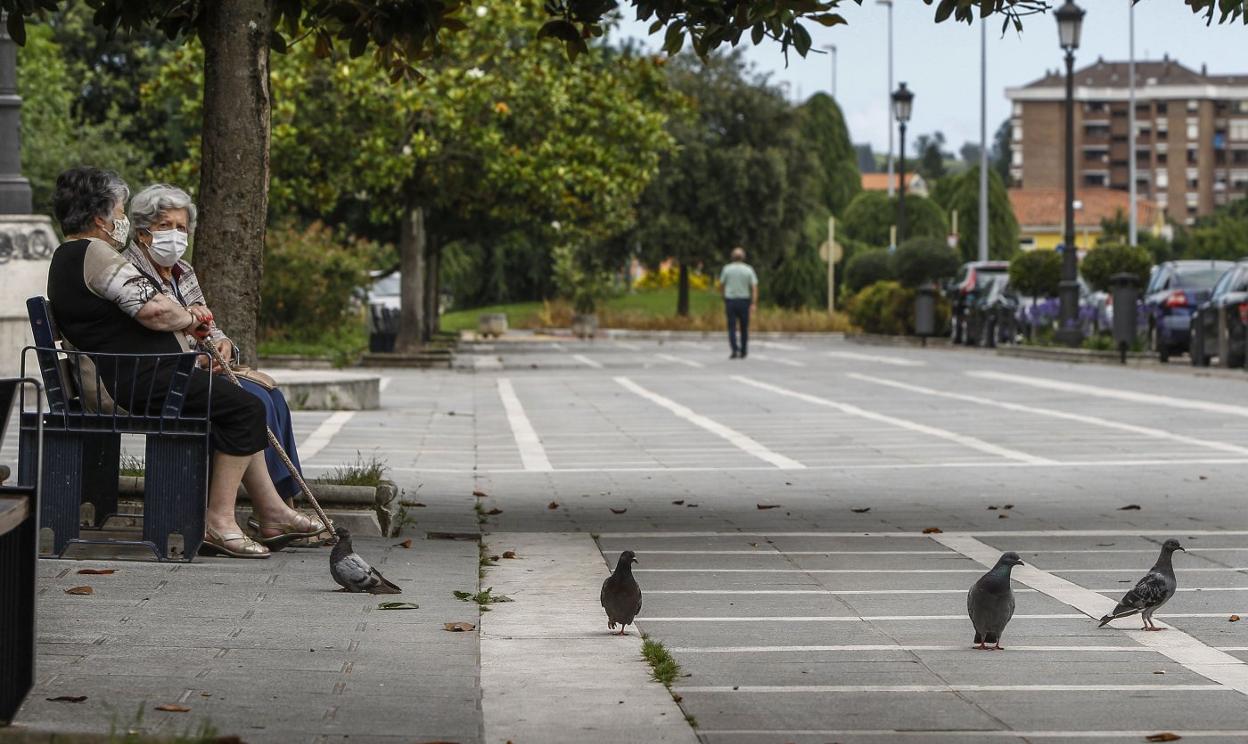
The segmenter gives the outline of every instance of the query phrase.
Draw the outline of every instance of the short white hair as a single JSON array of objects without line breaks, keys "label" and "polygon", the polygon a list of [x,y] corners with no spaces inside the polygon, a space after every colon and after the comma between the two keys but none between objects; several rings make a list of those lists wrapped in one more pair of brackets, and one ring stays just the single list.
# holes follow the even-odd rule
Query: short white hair
[{"label": "short white hair", "polygon": [[159,220],[161,213],[173,209],[186,209],[188,214],[188,235],[194,235],[197,218],[197,209],[190,195],[183,190],[174,186],[162,183],[149,186],[134,196],[130,202],[129,213],[132,230],[148,229]]},{"label": "short white hair", "polygon": [[732,260],[744,261],[746,257],[746,250],[742,247],[739,246],[734,248],[731,252],[731,256]]}]

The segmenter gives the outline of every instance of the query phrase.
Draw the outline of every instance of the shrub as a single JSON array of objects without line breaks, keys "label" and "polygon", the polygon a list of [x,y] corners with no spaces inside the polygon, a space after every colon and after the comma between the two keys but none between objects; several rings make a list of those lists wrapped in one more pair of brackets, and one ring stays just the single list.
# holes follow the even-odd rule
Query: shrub
[{"label": "shrub", "polygon": [[885,249],[871,249],[857,253],[848,260],[845,269],[845,283],[849,294],[857,294],[867,287],[882,281],[894,279],[896,275],[892,255]]},{"label": "shrub", "polygon": [[[864,332],[887,335],[909,335],[914,333],[914,306],[917,293],[915,289],[904,287],[897,281],[879,281],[861,291],[850,300],[848,308],[851,322]],[[938,294],[936,301],[936,325],[938,329],[947,326],[951,312],[947,300]]]},{"label": "shrub", "polygon": [[[855,196],[846,209],[838,227],[838,232],[843,231],[846,237],[876,245],[885,245],[889,243],[891,229],[897,222],[897,197],[889,198],[884,192],[864,191]],[[943,210],[932,200],[913,194],[906,194],[906,237],[924,236],[942,238],[948,234],[948,224]]]},{"label": "shrub", "polygon": [[[648,271],[635,282],[634,288],[640,290],[660,289],[678,286],[679,280],[679,266],[673,264],[664,268]],[[711,277],[704,273],[690,269],[689,278],[690,289],[696,291],[705,291],[711,287]]]},{"label": "shrub", "polygon": [[1057,295],[1061,274],[1062,255],[1054,250],[1034,250],[1020,254],[1010,261],[1009,280],[1012,287],[1022,295],[1033,297],[1051,297]]},{"label": "shrub", "polygon": [[1120,273],[1136,274],[1141,288],[1147,285],[1152,264],[1151,255],[1146,248],[1123,245],[1104,245],[1095,247],[1087,253],[1082,262],[1081,270],[1084,277],[1095,289],[1107,291],[1110,287],[1110,280],[1113,275]]},{"label": "shrub", "polygon": [[958,252],[941,239],[930,237],[916,237],[907,240],[898,247],[893,258],[896,276],[904,287],[917,287],[924,283],[953,277],[959,269],[960,259]]},{"label": "shrub", "polygon": [[266,242],[265,265],[261,289],[261,327],[264,337],[300,341],[310,341],[350,324],[359,322],[356,292],[371,281],[369,272],[386,249],[370,241],[335,236],[334,231],[319,221],[303,228],[287,220],[269,229]]}]

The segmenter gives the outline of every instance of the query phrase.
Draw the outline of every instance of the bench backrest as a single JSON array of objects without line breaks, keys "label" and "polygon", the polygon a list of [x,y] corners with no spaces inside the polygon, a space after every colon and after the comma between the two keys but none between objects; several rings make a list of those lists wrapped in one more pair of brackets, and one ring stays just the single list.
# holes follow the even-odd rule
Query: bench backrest
[{"label": "bench backrest", "polygon": [[44,385],[44,390],[51,412],[62,413],[67,411],[69,399],[73,397],[66,389],[59,362],[58,343],[60,337],[53,320],[49,301],[42,296],[29,297],[26,304],[36,349],[36,356]]}]

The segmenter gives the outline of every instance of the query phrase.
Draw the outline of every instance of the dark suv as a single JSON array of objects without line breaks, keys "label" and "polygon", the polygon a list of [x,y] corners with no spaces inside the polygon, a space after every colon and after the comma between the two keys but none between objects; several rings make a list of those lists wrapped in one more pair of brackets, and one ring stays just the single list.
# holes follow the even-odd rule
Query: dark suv
[{"label": "dark suv", "polygon": [[998,280],[1003,281],[1008,279],[1009,262],[1003,261],[988,261],[986,262],[969,262],[962,265],[955,278],[946,288],[946,294],[950,302],[952,312],[951,325],[951,337],[954,344],[968,343],[973,345],[979,340],[978,335],[968,331],[968,322],[973,322],[972,309],[987,297]]},{"label": "dark suv", "polygon": [[1243,367],[1245,359],[1245,330],[1248,326],[1248,259],[1242,259],[1224,272],[1213,287],[1210,298],[1198,306],[1192,316],[1190,350],[1192,366],[1209,366],[1211,357],[1217,357],[1221,367]]},{"label": "dark suv", "polygon": [[1143,297],[1143,316],[1147,318],[1147,336],[1150,350],[1155,352],[1161,362],[1167,362],[1171,355],[1184,353],[1189,350],[1192,316],[1197,307],[1210,298],[1214,286],[1227,270],[1236,265],[1230,261],[1197,260],[1163,262],[1155,270]]}]

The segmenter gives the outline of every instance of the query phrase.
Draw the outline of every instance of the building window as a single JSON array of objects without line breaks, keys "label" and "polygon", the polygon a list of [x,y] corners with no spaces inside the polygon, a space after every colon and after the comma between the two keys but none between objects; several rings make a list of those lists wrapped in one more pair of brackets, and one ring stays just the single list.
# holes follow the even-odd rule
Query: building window
[{"label": "building window", "polygon": [[1011,126],[1011,136],[1013,141],[1017,142],[1021,142],[1023,138],[1023,129],[1021,123]]},{"label": "building window", "polygon": [[1011,162],[1013,166],[1018,167],[1023,165],[1023,153],[1021,148],[1016,148],[1012,149],[1011,158],[1012,158]]},{"label": "building window", "polygon": [[1021,117],[1023,114],[1023,104],[1020,102],[1014,102],[1012,109],[1014,117]]},{"label": "building window", "polygon": [[1094,187],[1105,187],[1107,179],[1105,173],[1085,173],[1083,177],[1084,185]]},{"label": "building window", "polygon": [[1168,187],[1168,172],[1164,169],[1157,169],[1155,179],[1158,188],[1165,189]]},{"label": "building window", "polygon": [[1199,124],[1197,119],[1188,119],[1186,123],[1186,135],[1189,142],[1193,142],[1197,140],[1199,136]]},{"label": "building window", "polygon": [[1188,178],[1186,182],[1187,188],[1191,189],[1195,189],[1199,188],[1199,182],[1198,178]]},{"label": "building window", "polygon": [[1167,152],[1164,150],[1159,150],[1157,154],[1157,163],[1160,165],[1165,165],[1167,162]]},{"label": "building window", "polygon": [[1198,157],[1196,148],[1190,146],[1187,150],[1187,165],[1196,165],[1198,161]]},{"label": "building window", "polygon": [[1239,141],[1248,141],[1248,119],[1234,119],[1229,121],[1229,139]]},{"label": "building window", "polygon": [[1194,112],[1198,110],[1199,104],[1199,100],[1188,100],[1187,105],[1187,112]]},{"label": "building window", "polygon": [[1158,102],[1156,105],[1156,112],[1160,115],[1166,114],[1168,110],[1168,106],[1166,102]]},{"label": "building window", "polygon": [[1099,163],[1108,162],[1108,153],[1105,149],[1102,148],[1098,149],[1084,149],[1084,163]]},{"label": "building window", "polygon": [[1248,150],[1233,150],[1233,164],[1238,165],[1243,165],[1248,164]]}]

